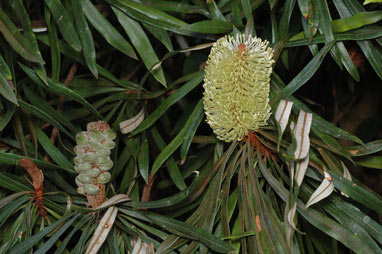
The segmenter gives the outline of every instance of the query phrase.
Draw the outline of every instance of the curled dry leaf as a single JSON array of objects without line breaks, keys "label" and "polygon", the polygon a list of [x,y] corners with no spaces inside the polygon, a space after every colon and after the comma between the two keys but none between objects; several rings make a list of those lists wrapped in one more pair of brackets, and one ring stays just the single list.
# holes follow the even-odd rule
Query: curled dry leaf
[{"label": "curled dry leaf", "polygon": [[306,209],[307,208],[312,205],[327,197],[332,193],[334,189],[334,185],[332,181],[332,179],[329,173],[325,170],[324,173],[324,178],[322,182],[319,186],[314,192],[308,201],[306,205]]},{"label": "curled dry leaf", "polygon": [[283,132],[284,132],[289,120],[289,117],[291,113],[292,105],[293,107],[293,102],[284,100],[281,100],[276,111],[275,118],[278,123],[279,123],[280,127],[280,136],[282,136]]},{"label": "curled dry leaf", "polygon": [[[343,173],[343,177],[349,180],[350,181],[352,181],[352,177],[350,172],[344,163],[341,161],[342,166],[344,171]],[[350,197],[346,194],[342,192],[341,193],[342,195],[348,198]]]},{"label": "curled dry leaf", "polygon": [[133,239],[131,242],[134,247],[131,254],[154,254],[155,252],[154,247],[152,242],[150,245],[142,241],[141,238],[137,238],[139,239]]},{"label": "curled dry leaf", "polygon": [[113,225],[118,212],[118,208],[113,206],[108,208],[108,209],[102,218],[94,233],[89,245],[86,251],[86,254],[97,254],[98,251],[106,239],[108,234],[110,231]]},{"label": "curled dry leaf", "polygon": [[102,209],[109,206],[124,202],[128,201],[131,199],[125,194],[117,194],[106,201],[96,208],[98,209]]},{"label": "curled dry leaf", "polygon": [[312,121],[312,114],[304,111],[300,110],[297,123],[295,127],[295,132],[294,132],[297,143],[296,151],[295,151],[294,155],[296,159],[301,159],[305,158],[308,154],[310,146],[310,142],[309,135],[310,130]]},{"label": "curled dry leaf", "polygon": [[145,115],[144,113],[144,109],[142,107],[142,109],[137,115],[132,118],[129,119],[122,122],[120,122],[120,127],[121,133],[126,134],[131,132],[135,130],[140,124],[144,119]]},{"label": "curled dry leaf", "polygon": [[294,230],[297,230],[296,226],[294,222],[294,218],[296,213],[297,203],[295,203],[293,207],[289,210],[287,217],[289,224]]}]

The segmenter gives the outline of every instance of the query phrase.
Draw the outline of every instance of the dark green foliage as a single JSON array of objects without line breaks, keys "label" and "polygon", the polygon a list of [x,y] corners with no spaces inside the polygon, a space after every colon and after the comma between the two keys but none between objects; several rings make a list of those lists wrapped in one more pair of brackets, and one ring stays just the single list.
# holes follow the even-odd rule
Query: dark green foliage
[{"label": "dark green foliage", "polygon": [[[364,171],[382,169],[382,143],[380,133],[375,134],[382,125],[379,114],[375,121],[375,132],[368,133],[368,143],[328,121],[302,92],[319,84],[319,76],[328,76],[329,83],[341,75],[351,91],[368,73],[378,84],[382,75],[382,13],[377,2],[363,7],[357,0],[219,0],[74,0],[54,1],[11,0],[0,3],[0,253],[85,253],[108,206],[118,206],[118,215],[98,253],[132,253],[137,239],[153,246],[157,253],[344,253],[382,253],[382,197],[355,178],[345,177],[347,167],[362,166]],[[256,36],[269,41],[276,61],[271,79],[270,105],[274,116],[281,99],[294,102],[289,122],[296,121],[300,110],[314,114],[310,134],[309,165],[301,186],[290,175],[290,162],[301,163],[292,157],[297,140],[288,127],[280,138],[280,127],[273,116],[268,125],[256,133],[256,143],[240,141],[227,144],[217,140],[204,120],[202,98],[203,68],[213,42],[222,36],[237,33]],[[111,155],[114,165],[111,171],[112,178],[106,189],[108,203],[95,212],[87,207],[85,197],[77,193],[73,160],[76,133],[85,129],[87,122],[105,120],[117,133],[116,146]],[[44,217],[39,214],[27,172],[20,165],[20,159],[30,157],[44,173],[44,203],[48,216]],[[307,208],[305,204],[323,180],[324,170],[331,175],[334,190],[329,196]],[[135,130],[122,135],[119,124],[138,115],[141,110],[145,113],[142,122],[134,120]],[[364,55],[362,67],[355,59],[354,54]],[[289,221],[288,214],[296,206],[296,215]],[[344,146],[344,140],[352,145]]]}]

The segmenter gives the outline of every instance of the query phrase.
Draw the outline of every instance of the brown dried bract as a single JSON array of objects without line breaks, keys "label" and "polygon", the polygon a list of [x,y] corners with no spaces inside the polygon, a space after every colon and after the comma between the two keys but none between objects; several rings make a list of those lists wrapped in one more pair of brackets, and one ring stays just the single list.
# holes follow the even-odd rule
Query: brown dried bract
[{"label": "brown dried bract", "polygon": [[43,204],[43,186],[44,176],[42,170],[39,169],[31,159],[27,158],[22,158],[19,162],[22,167],[26,170],[31,177],[33,181],[32,184],[34,188],[34,192],[33,193],[39,212],[39,214],[45,217],[47,216],[47,213]]}]

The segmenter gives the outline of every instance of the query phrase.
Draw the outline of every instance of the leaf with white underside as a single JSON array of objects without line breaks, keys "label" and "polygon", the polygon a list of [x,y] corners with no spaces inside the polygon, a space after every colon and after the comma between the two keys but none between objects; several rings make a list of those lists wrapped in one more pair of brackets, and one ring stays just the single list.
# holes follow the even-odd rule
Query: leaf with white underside
[{"label": "leaf with white underside", "polygon": [[327,197],[332,193],[334,189],[334,185],[332,181],[332,179],[330,175],[327,171],[324,171],[324,179],[320,185],[314,192],[308,201],[306,205],[306,209],[307,208],[312,205]]},{"label": "leaf with white underside", "polygon": [[297,123],[295,127],[295,136],[297,143],[297,147],[294,156],[297,159],[302,159],[306,157],[308,155],[310,144],[309,134],[311,126],[312,120],[312,114],[304,111],[300,110]]},{"label": "leaf with white underside", "polygon": [[295,179],[298,185],[299,186],[300,186],[302,182],[306,172],[308,166],[309,160],[309,153],[303,160],[296,163],[296,166]]},{"label": "leaf with white underside", "polygon": [[295,203],[293,207],[291,207],[293,208],[289,210],[287,217],[289,224],[294,230],[297,230],[296,226],[294,222],[294,219],[296,211],[297,203]]},{"label": "leaf with white underside", "polygon": [[113,225],[118,212],[118,208],[113,206],[114,207],[109,207],[108,209],[102,218],[94,233],[86,252],[86,254],[97,254],[98,251],[106,239],[108,234],[110,231]]},{"label": "leaf with white underside", "polygon": [[99,206],[98,206],[96,210],[97,210],[113,205],[124,202],[129,201],[130,201],[130,199],[128,195],[124,194],[117,194],[103,203]]},{"label": "leaf with white underside", "polygon": [[[341,161],[342,166],[344,171],[343,173],[343,177],[349,180],[350,181],[352,181],[352,177],[350,172],[344,163]],[[348,198],[350,197],[346,194],[342,192],[341,193],[342,195]]]},{"label": "leaf with white underside", "polygon": [[141,238],[137,238],[139,239],[134,241],[136,242],[132,245],[134,246],[133,250],[131,254],[154,254],[155,250],[154,249],[153,244],[149,245],[141,240]]},{"label": "leaf with white underside", "polygon": [[120,127],[121,133],[126,134],[131,132],[135,130],[140,124],[144,119],[145,115],[144,113],[144,109],[142,107],[142,109],[137,115],[132,118],[129,119],[122,122],[120,122]]},{"label": "leaf with white underside", "polygon": [[292,105],[293,107],[293,102],[284,100],[281,100],[278,106],[276,111],[275,118],[278,124],[278,129],[279,133],[278,140],[277,148],[279,151],[279,148],[283,133],[284,132],[289,120],[289,117],[291,113]]}]

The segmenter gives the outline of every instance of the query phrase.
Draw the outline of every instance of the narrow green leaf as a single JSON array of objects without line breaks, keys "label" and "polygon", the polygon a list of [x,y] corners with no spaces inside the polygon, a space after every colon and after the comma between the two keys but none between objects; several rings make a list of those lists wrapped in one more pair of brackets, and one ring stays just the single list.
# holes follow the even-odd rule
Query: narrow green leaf
[{"label": "narrow green leaf", "polygon": [[71,0],[75,20],[79,35],[81,42],[83,54],[87,65],[89,69],[96,78],[98,78],[98,72],[96,62],[96,53],[93,38],[87,22],[84,13],[82,9],[81,0]]},{"label": "narrow green leaf", "polygon": [[283,41],[284,40],[289,36],[289,25],[291,17],[295,4],[296,1],[294,0],[286,0],[284,6],[282,16],[280,21],[279,30],[280,37]]},{"label": "narrow green leaf", "polygon": [[[51,16],[51,12],[47,9],[45,11],[45,19],[47,26],[50,45],[51,65],[52,65],[51,74],[51,78],[54,80],[58,81],[60,77],[61,58],[60,53],[59,41],[55,22],[52,18]],[[48,85],[47,80],[44,84]]]},{"label": "narrow green leaf", "polygon": [[213,250],[220,253],[228,253],[234,250],[230,245],[219,239],[214,236],[206,231],[200,228],[195,227],[190,224],[183,222],[167,217],[150,213],[144,213],[144,216],[154,223],[175,234],[178,235],[200,241],[202,243],[206,245]]},{"label": "narrow green leaf", "polygon": [[[357,41],[357,43],[379,77],[382,79],[382,50],[378,47],[377,47],[370,41]],[[338,11],[342,19],[343,18],[347,18],[355,15],[365,11],[361,4],[358,1],[350,0],[346,2],[346,6],[347,7],[343,6],[345,8],[339,8],[340,4],[335,2]]]},{"label": "narrow green leaf", "polygon": [[199,72],[198,75],[178,89],[162,102],[156,109],[153,113],[148,116],[132,134],[133,135],[135,135],[139,133],[153,125],[167,110],[169,108],[196,87],[202,81],[204,76],[204,72]]},{"label": "narrow green leaf", "polygon": [[[170,144],[165,147],[157,157],[154,162],[153,164],[151,172],[153,176],[162,165],[175,151],[186,139],[187,138],[186,134],[190,128],[194,130],[196,129],[200,122],[201,118],[202,115],[203,117],[203,101],[199,100],[198,104],[197,104],[184,126],[170,143]],[[194,120],[197,119],[196,121]]]},{"label": "narrow green leaf", "polygon": [[172,43],[167,31],[163,29],[157,27],[144,23],[143,22],[144,27],[155,37],[166,47],[169,52],[173,51],[173,48]]},{"label": "narrow green leaf", "polygon": [[[378,26],[369,26],[371,27],[367,27],[349,31],[348,32],[338,33],[334,33],[334,37],[336,41],[344,41],[353,40],[357,41],[362,40],[368,40],[378,38],[382,36],[382,27]],[[293,47],[310,45],[314,44],[323,43],[325,42],[325,38],[324,35],[320,34],[315,36],[312,40],[307,39],[303,39],[295,40],[292,37],[287,43],[284,47]]]},{"label": "narrow green leaf", "polygon": [[0,94],[4,96],[7,100],[18,106],[18,102],[14,91],[13,90],[10,86],[11,85],[13,85],[11,80],[7,80],[3,75],[4,74],[0,73]]},{"label": "narrow green leaf", "polygon": [[[320,14],[320,25],[325,38],[326,43],[328,43],[334,40],[333,30],[332,27],[331,23],[331,19],[329,11],[326,0],[316,0],[316,3],[315,3],[318,7]],[[336,45],[335,44],[331,50],[332,55],[334,59],[339,65],[340,69],[343,66],[341,65],[339,53]]]},{"label": "narrow green leaf", "polygon": [[382,151],[382,140],[377,140],[361,145],[353,146],[345,148],[350,152],[350,153],[353,157],[362,156],[371,154],[376,153],[380,151]]},{"label": "narrow green leaf", "polygon": [[334,20],[332,21],[332,25],[333,31],[338,32],[343,32],[359,28],[363,26],[373,24],[381,20],[382,20],[382,11],[373,11],[369,12],[361,12],[354,15],[350,17]]},{"label": "narrow green leaf", "polygon": [[133,59],[138,59],[130,43],[126,41],[122,35],[113,27],[89,0],[82,0],[82,9],[86,16],[89,21],[94,27],[105,39],[109,44],[120,51]]},{"label": "narrow green leaf", "polygon": [[[372,250],[368,246],[364,245],[360,239],[353,233],[349,231],[332,219],[317,211],[311,208],[306,209],[303,203],[298,199],[297,204],[298,212],[310,223],[328,235],[341,242],[346,246],[354,251],[359,254],[366,253],[372,253]],[[259,157],[258,160],[261,172],[267,181],[272,187],[279,196],[286,202],[288,197],[288,192],[271,173],[265,164],[261,157]]]},{"label": "narrow green leaf", "polygon": [[357,41],[357,43],[363,52],[377,74],[382,80],[382,50],[374,45],[369,41]]},{"label": "narrow green leaf", "polygon": [[382,169],[382,156],[366,156],[364,157],[358,158],[354,161],[359,165],[365,167],[378,169]]},{"label": "narrow green leaf", "polygon": [[[124,29],[148,70],[150,70],[155,64],[159,62],[159,60],[148,38],[139,23],[130,18],[121,11],[114,7],[112,8],[118,19],[118,20]],[[161,83],[165,87],[167,87],[165,78],[163,70],[161,66],[152,70],[151,72],[157,81]]]},{"label": "narrow green leaf", "polygon": [[16,108],[16,105],[12,103],[6,103],[7,107],[7,110],[4,114],[0,115],[0,132],[7,126],[9,122],[12,118]]},{"label": "narrow green leaf", "polygon": [[82,216],[81,220],[77,223],[70,233],[66,236],[65,240],[63,241],[62,242],[59,247],[55,252],[55,254],[61,254],[65,249],[65,248],[71,239],[72,240],[74,234],[83,227],[85,223],[86,223],[92,219],[91,215],[90,214],[88,215]]},{"label": "narrow green leaf", "polygon": [[67,117],[62,114],[61,114],[48,103],[40,97],[34,93],[28,87],[24,86],[23,89],[26,97],[30,102],[33,105],[43,111],[58,122],[69,129],[72,133],[76,133],[80,131],[79,128],[75,127],[69,120]]},{"label": "narrow green leaf", "polygon": [[79,52],[81,51],[81,43],[76,30],[75,29],[73,25],[69,15],[66,10],[61,1],[49,0],[45,0],[45,2],[49,8],[52,14],[55,19],[59,29],[63,37],[68,43],[72,48]]},{"label": "narrow green leaf", "polygon": [[4,76],[6,80],[12,80],[12,74],[7,64],[2,56],[0,54],[0,74]]},{"label": "narrow green leaf", "polygon": [[187,23],[168,14],[156,8],[130,0],[106,0],[112,4],[121,4],[138,12],[154,19],[154,20],[161,21],[172,24],[179,27],[182,26],[187,25]]},{"label": "narrow green leaf", "polygon": [[[35,234],[28,239],[15,246],[15,247],[11,249],[10,253],[24,253],[28,251],[30,249],[49,233],[56,229],[69,218],[74,214],[68,214],[50,225],[46,227],[39,232]],[[74,216],[77,217],[78,215]]]},{"label": "narrow green leaf", "polygon": [[331,204],[335,205],[340,210],[347,214],[354,222],[358,224],[363,228],[381,244],[382,244],[382,235],[379,233],[382,232],[382,225],[381,225],[373,219],[369,217],[369,216],[354,205],[334,195],[331,198]]},{"label": "narrow green leaf", "polygon": [[3,228],[4,223],[8,222],[9,217],[17,210],[20,209],[23,204],[24,203],[30,199],[30,197],[29,195],[25,195],[13,201],[5,207],[0,211],[0,227]]},{"label": "narrow green leaf", "polygon": [[1,209],[6,206],[12,201],[20,197],[21,196],[23,196],[30,193],[28,191],[24,191],[22,192],[17,192],[9,195],[1,199],[0,200],[0,209]]},{"label": "narrow green leaf", "polygon": [[[0,173],[0,183],[2,187],[11,191],[15,192],[30,191],[32,188],[25,185],[9,177],[1,172]],[[0,161],[2,164],[7,162],[8,160],[1,155],[3,154],[0,154]]]},{"label": "narrow green leaf", "polygon": [[219,9],[214,0],[212,0],[207,2],[208,5],[211,18],[214,20],[226,21],[226,20],[220,9]]},{"label": "narrow green leaf", "polygon": [[61,227],[60,228],[54,235],[50,237],[48,241],[40,248],[36,251],[35,250],[34,254],[43,254],[48,253],[49,249],[54,245],[56,244],[59,239],[59,238],[74,222],[81,214],[78,214],[73,217]]},{"label": "narrow green leaf", "polygon": [[20,107],[24,110],[37,117],[47,122],[48,123],[50,123],[55,126],[69,137],[75,140],[72,134],[67,131],[64,127],[53,118],[49,115],[37,107],[20,100],[19,101]]},{"label": "narrow green leaf", "polygon": [[138,154],[138,164],[139,172],[147,184],[148,182],[149,162],[149,146],[147,137],[145,133],[142,136],[142,141],[140,146],[140,150]]},{"label": "narrow green leaf", "polygon": [[153,7],[159,10],[171,12],[185,13],[189,14],[194,13],[198,13],[203,15],[209,17],[209,14],[207,10],[198,6],[189,4],[184,2],[165,1],[149,0],[145,0],[145,5]]},{"label": "narrow green leaf", "polygon": [[313,128],[314,133],[330,147],[334,152],[347,158],[348,160],[352,161],[352,159],[350,153],[341,146],[336,139],[329,135],[324,133],[320,130],[316,128]]},{"label": "narrow green leaf", "polygon": [[[16,1],[11,1],[11,6],[21,23],[23,30],[24,34],[27,39],[31,44],[35,52],[41,56],[40,50],[38,45],[34,31],[27,11],[24,5],[22,0],[14,0]],[[42,79],[45,84],[46,82],[47,76],[46,72],[45,67],[42,62],[37,64],[34,64],[33,67],[36,71],[41,79]]]},{"label": "narrow green leaf", "polygon": [[329,43],[321,49],[319,53],[306,65],[300,73],[296,75],[292,81],[281,91],[273,101],[274,102],[280,99],[285,99],[290,95],[291,95],[309,80],[315,73],[318,69],[322,63],[326,55],[332,47],[334,45],[334,41],[330,43]]},{"label": "narrow green leaf", "polygon": [[[13,166],[19,166],[19,161],[24,158],[29,158],[24,156],[18,155],[11,153],[0,152],[0,163]],[[74,170],[71,170],[59,167],[59,166],[49,163],[45,161],[31,158],[28,159],[30,159],[39,167],[43,168],[44,167],[54,169],[63,169],[71,173],[74,173]],[[22,190],[18,190],[21,191],[26,190],[24,189]]]},{"label": "narrow green leaf", "polygon": [[36,132],[37,138],[39,142],[44,149],[51,158],[56,163],[63,168],[67,168],[68,169],[73,170],[73,164],[67,160],[67,159],[55,145],[51,142],[49,138],[40,128],[36,128]]},{"label": "narrow green leaf", "polygon": [[[182,175],[175,160],[171,157],[166,161],[166,165],[171,179],[177,187],[181,190],[185,189],[186,188],[186,184],[185,183]],[[159,149],[162,150],[166,147],[166,143],[160,135],[158,131],[155,127],[155,126],[151,128],[151,132],[155,142]]]},{"label": "narrow green leaf", "polygon": [[305,19],[309,18],[308,17],[309,8],[308,1],[306,0],[297,0],[300,11],[304,18]]},{"label": "narrow green leaf", "polygon": [[381,3],[382,1],[382,0],[365,0],[363,4],[364,5],[372,3]]},{"label": "narrow green leaf", "polygon": [[[373,252],[374,253],[382,253],[382,250],[369,234],[362,226],[358,223],[357,222],[353,216],[351,216],[347,210],[343,210],[339,209],[333,205],[329,205],[325,207],[325,209],[332,216],[343,226],[350,231],[357,235],[363,243],[365,245],[369,247]],[[365,218],[369,218],[367,219],[371,220],[370,217],[366,216],[361,220],[361,224],[365,224],[363,220]],[[358,215],[353,215],[356,216]]]},{"label": "narrow green leaf", "polygon": [[337,42],[336,45],[338,48],[339,52],[341,55],[342,62],[345,67],[350,75],[351,75],[358,83],[360,79],[359,74],[357,68],[354,63],[349,54],[343,42]]},{"label": "narrow green leaf", "polygon": [[247,22],[246,25],[245,29],[245,33],[247,36],[251,36],[256,35],[256,33],[254,25],[254,21],[251,10],[251,1],[247,0],[243,0],[239,1],[241,2],[242,9]]},{"label": "narrow green leaf", "polygon": [[50,91],[59,95],[65,95],[73,99],[81,104],[86,108],[92,113],[100,119],[104,119],[103,118],[100,114],[95,107],[88,102],[80,95],[74,91],[70,89],[64,85],[51,79],[48,79],[48,82],[49,86],[47,87],[41,83],[35,73],[31,69],[20,63],[19,64],[26,74],[37,84]]},{"label": "narrow green leaf", "polygon": [[29,41],[21,34],[16,26],[12,22],[2,9],[0,9],[0,31],[11,46],[20,56],[29,61],[39,63],[45,63],[41,57],[38,53],[33,50],[33,47]]},{"label": "narrow green leaf", "polygon": [[191,185],[179,192],[169,197],[164,198],[159,200],[144,202],[129,202],[124,205],[135,208],[145,208],[149,209],[158,208],[169,207],[177,204],[184,200],[188,196],[190,192],[194,187],[197,181],[198,175],[197,175],[193,181]]},{"label": "narrow green leaf", "polygon": [[193,117],[192,121],[189,127],[184,134],[184,140],[181,147],[180,152],[180,156],[183,163],[186,160],[187,154],[194,136],[198,127],[199,127],[201,120],[203,119],[204,113],[202,101],[201,99],[196,106],[194,110],[198,110],[195,114],[191,113],[190,117]]},{"label": "narrow green leaf", "polygon": [[206,20],[202,21],[196,22],[195,23],[185,26],[182,27],[182,30],[198,33],[215,34],[226,33],[231,31],[233,27],[231,23],[226,21],[214,20]]}]

